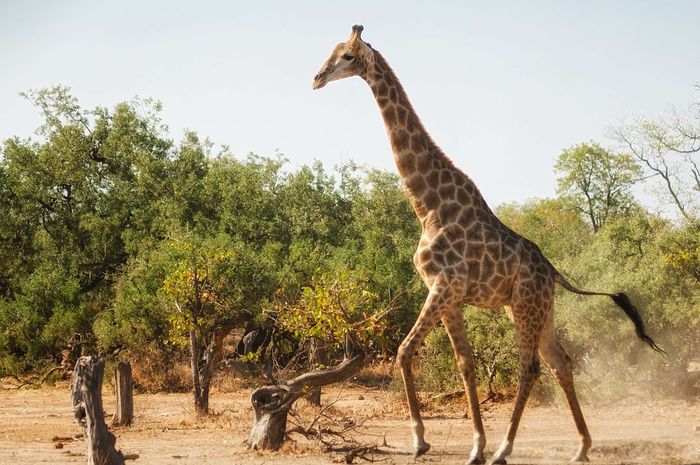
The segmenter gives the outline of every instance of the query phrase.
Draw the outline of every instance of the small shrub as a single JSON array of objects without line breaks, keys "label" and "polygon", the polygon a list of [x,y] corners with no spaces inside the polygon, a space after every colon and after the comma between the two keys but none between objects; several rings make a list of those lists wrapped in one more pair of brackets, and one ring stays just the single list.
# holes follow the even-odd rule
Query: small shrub
[{"label": "small shrub", "polygon": [[186,392],[192,389],[192,379],[189,361],[185,354],[179,353],[165,353],[153,347],[146,347],[141,351],[134,354],[132,360],[133,381],[135,388],[143,392]]},{"label": "small shrub", "polygon": [[457,390],[463,387],[462,379],[457,366],[447,331],[440,325],[427,335],[423,349],[417,355],[418,365],[416,380],[418,390],[434,392],[448,392]]}]

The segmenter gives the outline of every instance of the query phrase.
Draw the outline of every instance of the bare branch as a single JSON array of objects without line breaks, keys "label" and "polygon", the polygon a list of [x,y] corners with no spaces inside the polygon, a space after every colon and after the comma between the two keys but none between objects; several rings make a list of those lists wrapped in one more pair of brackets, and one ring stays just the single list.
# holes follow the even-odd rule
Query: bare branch
[{"label": "bare branch", "polygon": [[[687,220],[693,221],[692,216],[688,213],[686,207],[680,198],[673,181],[673,175],[663,156],[658,152],[653,156],[649,156],[645,151],[645,144],[639,144],[634,141],[628,130],[624,129],[616,130],[616,137],[628,148],[632,155],[644,164],[655,175],[660,176],[671,199],[683,217]],[[655,136],[648,134],[649,138]],[[640,125],[643,123],[636,123]]]},{"label": "bare branch", "polygon": [[312,371],[301,375],[287,382],[287,384],[294,392],[305,388],[312,388],[343,381],[354,373],[362,366],[365,361],[366,357],[364,353],[360,353],[351,358],[346,358],[338,365],[334,367],[321,370]]}]

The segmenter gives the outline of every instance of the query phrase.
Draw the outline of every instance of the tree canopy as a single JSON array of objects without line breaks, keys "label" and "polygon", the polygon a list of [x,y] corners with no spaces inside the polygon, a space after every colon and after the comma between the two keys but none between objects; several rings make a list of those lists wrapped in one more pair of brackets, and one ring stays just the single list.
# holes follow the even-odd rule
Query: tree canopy
[{"label": "tree canopy", "polygon": [[626,213],[633,203],[633,198],[629,191],[630,186],[636,181],[640,174],[640,168],[631,156],[624,154],[615,154],[602,148],[599,144],[592,142],[573,146],[562,153],[555,164],[555,170],[560,176],[558,180],[558,193],[569,199],[572,205],[583,214],[590,223],[594,231],[598,231],[610,217]]}]

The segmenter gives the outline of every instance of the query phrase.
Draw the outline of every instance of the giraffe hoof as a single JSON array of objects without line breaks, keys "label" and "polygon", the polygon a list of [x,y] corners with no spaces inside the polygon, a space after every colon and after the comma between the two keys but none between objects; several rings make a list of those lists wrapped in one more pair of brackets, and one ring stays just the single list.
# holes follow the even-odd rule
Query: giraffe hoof
[{"label": "giraffe hoof", "polygon": [[466,463],[466,465],[481,465],[485,464],[485,460],[482,455],[481,457],[470,457]]},{"label": "giraffe hoof", "polygon": [[432,446],[427,442],[422,445],[415,448],[414,455],[413,454],[414,459],[416,459],[428,452]]},{"label": "giraffe hoof", "polygon": [[505,458],[501,458],[499,459],[495,459],[490,462],[491,464],[492,465],[507,465],[507,462]]},{"label": "giraffe hoof", "polygon": [[572,458],[570,462],[574,463],[589,462],[589,458],[584,454],[580,454],[582,455],[577,455]]}]

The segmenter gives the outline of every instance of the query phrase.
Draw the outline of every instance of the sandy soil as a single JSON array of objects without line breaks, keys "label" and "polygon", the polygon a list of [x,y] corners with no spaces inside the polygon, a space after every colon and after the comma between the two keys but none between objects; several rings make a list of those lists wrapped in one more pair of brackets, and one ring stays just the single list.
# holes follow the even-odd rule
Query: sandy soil
[{"label": "sandy soil", "polygon": [[[136,420],[132,427],[115,429],[118,447],[125,454],[139,456],[126,464],[174,464],[178,465],[233,464],[249,465],[276,464],[325,464],[345,461],[343,452],[324,452],[320,444],[297,433],[291,434],[292,441],[280,452],[264,454],[246,450],[244,445],[251,419],[248,391],[234,393],[212,393],[211,405],[214,415],[198,420],[193,415],[189,396],[184,394],[135,395]],[[458,402],[445,406],[426,409],[426,437],[433,447],[429,454],[415,461],[411,454],[409,424],[403,403],[396,393],[355,387],[345,387],[324,393],[324,403],[336,402],[325,410],[321,425],[335,430],[356,425],[344,434],[359,444],[380,446],[370,458],[379,463],[394,464],[419,463],[463,464],[468,455],[471,435],[470,422],[460,414],[464,404]],[[677,401],[642,402],[638,399],[630,399],[597,407],[583,406],[595,444],[589,455],[593,464],[700,464],[700,407]],[[73,422],[68,387],[0,391],[0,465],[86,463],[85,443],[82,438],[72,439],[83,431]],[[576,449],[577,439],[571,418],[566,407],[527,407],[509,464],[549,464],[566,462]],[[505,431],[510,413],[510,404],[485,405],[484,417],[488,442],[487,453],[493,453]],[[308,426],[318,411],[302,402],[298,402],[296,415],[290,419],[289,429],[296,423]],[[114,412],[114,396],[109,388],[104,388],[105,412]],[[353,463],[368,463],[357,457]]]}]

